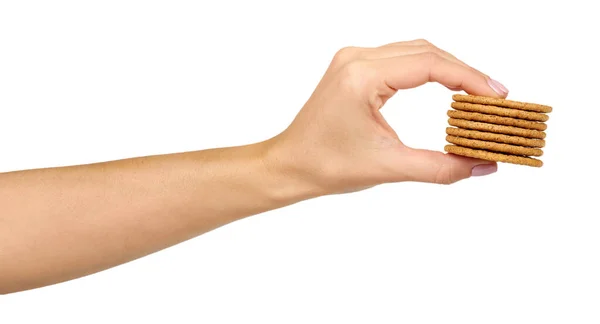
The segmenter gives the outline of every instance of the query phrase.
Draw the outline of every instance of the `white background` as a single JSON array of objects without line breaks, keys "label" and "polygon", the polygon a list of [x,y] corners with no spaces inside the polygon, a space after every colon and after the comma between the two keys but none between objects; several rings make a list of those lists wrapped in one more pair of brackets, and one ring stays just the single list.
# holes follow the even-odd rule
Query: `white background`
[{"label": "white background", "polygon": [[[375,46],[423,37],[503,83],[510,90],[509,99],[553,105],[542,169],[502,164],[497,174],[444,186],[409,183],[386,185],[362,192],[316,199],[245,219],[161,252],[97,274],[58,285],[0,297],[0,323],[348,323],[600,323],[600,223],[598,207],[598,100],[599,76],[598,24],[592,2],[478,1],[337,1],[5,1],[0,1],[0,171],[66,165],[250,143],[268,138],[284,129],[309,97],[336,50],[345,46]],[[408,146],[442,150],[452,92],[434,83],[417,89],[402,92],[387,103],[383,113]]]}]

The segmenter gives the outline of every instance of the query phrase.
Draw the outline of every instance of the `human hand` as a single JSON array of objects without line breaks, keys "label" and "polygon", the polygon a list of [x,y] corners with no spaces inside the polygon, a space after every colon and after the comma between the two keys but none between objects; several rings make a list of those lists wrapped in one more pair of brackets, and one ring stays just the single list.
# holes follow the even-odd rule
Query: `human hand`
[{"label": "human hand", "polygon": [[336,54],[324,76],[309,99],[288,128],[270,141],[278,163],[285,165],[287,171],[313,183],[325,194],[355,191],[384,183],[408,181],[449,184],[474,176],[485,175],[497,171],[496,163],[434,151],[412,148],[403,144],[396,133],[383,117],[379,111],[398,90],[414,88],[429,82],[437,82],[454,91],[462,90],[470,94],[505,98],[508,92],[504,86],[425,40],[416,40],[389,44],[375,48],[346,47]]}]

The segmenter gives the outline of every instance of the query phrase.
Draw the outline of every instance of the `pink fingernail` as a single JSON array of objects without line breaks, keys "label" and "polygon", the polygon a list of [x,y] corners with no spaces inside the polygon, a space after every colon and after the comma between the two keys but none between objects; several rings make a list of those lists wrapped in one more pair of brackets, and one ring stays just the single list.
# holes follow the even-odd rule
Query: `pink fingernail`
[{"label": "pink fingernail", "polygon": [[509,92],[507,88],[499,82],[490,78],[488,80],[488,84],[494,91],[500,95],[504,96],[508,94],[508,92]]},{"label": "pink fingernail", "polygon": [[483,176],[491,174],[497,171],[497,165],[495,164],[481,164],[483,165],[478,165],[472,168],[471,175],[474,176]]}]

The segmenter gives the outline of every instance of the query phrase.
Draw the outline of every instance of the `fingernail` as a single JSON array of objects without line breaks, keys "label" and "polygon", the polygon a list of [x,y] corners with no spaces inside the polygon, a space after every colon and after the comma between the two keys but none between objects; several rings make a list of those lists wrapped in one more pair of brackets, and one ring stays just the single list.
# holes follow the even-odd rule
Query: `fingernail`
[{"label": "fingernail", "polygon": [[491,174],[497,171],[497,165],[495,164],[482,164],[476,166],[472,168],[471,175],[474,176],[483,176]]},{"label": "fingernail", "polygon": [[488,85],[497,93],[502,96],[503,96],[507,95],[509,91],[508,90],[506,87],[499,82],[490,78],[488,78]]}]

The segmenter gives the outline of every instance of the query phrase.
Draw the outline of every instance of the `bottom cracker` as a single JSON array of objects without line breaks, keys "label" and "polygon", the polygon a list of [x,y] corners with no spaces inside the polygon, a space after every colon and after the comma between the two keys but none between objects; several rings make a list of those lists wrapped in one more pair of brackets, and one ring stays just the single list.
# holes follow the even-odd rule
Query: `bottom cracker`
[{"label": "bottom cracker", "polygon": [[458,155],[492,161],[508,163],[528,166],[535,167],[542,167],[543,163],[541,160],[529,157],[524,157],[511,155],[492,152],[481,150],[473,149],[455,145],[447,145],[443,148],[446,152]]}]

